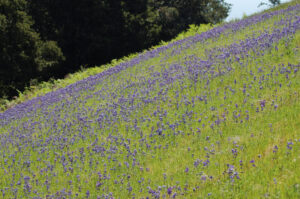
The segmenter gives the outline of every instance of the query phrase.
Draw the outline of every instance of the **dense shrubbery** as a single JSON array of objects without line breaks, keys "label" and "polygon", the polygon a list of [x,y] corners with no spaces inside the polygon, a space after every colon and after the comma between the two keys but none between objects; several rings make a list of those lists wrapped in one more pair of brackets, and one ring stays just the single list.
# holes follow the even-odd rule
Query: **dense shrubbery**
[{"label": "dense shrubbery", "polygon": [[37,31],[33,29],[33,20],[27,13],[26,9],[28,5],[25,0],[2,0],[0,3],[0,74],[0,96],[11,95],[15,94],[16,90],[20,89],[21,90],[30,79],[36,77],[46,69],[54,66],[60,63],[64,58],[63,54],[60,49],[54,41],[43,41]]}]

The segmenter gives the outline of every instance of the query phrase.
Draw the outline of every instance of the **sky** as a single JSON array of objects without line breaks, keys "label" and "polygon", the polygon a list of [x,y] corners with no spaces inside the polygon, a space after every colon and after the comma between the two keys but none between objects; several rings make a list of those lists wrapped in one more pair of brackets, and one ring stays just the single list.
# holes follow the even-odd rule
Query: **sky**
[{"label": "sky", "polygon": [[[225,2],[232,4],[232,7],[229,16],[226,20],[227,21],[237,18],[242,18],[243,16],[243,14],[249,15],[254,13],[265,9],[269,7],[267,6],[261,6],[259,9],[258,6],[261,2],[268,2],[268,0],[225,0]],[[281,0],[282,3],[289,1],[290,0]]]}]

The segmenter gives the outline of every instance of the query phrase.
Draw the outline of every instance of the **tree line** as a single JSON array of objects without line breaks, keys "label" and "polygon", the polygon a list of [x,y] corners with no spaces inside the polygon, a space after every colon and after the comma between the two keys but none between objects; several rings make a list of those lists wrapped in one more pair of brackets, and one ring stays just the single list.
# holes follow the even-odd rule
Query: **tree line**
[{"label": "tree line", "polygon": [[231,6],[223,0],[106,0],[0,0],[0,97],[11,97],[17,95],[17,90],[22,91],[32,80],[39,81],[47,80],[52,77],[57,78],[63,77],[68,73],[76,71],[81,67],[89,67],[106,63],[113,59],[121,57],[150,47],[163,40],[168,40],[188,28],[189,24],[203,24],[210,23],[214,24],[223,21],[228,15]]}]

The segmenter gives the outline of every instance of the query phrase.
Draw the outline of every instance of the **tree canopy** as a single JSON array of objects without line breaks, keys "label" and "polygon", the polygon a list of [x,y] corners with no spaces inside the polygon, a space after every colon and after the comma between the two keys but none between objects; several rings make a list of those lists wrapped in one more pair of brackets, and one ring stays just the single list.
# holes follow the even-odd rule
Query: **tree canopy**
[{"label": "tree canopy", "polygon": [[257,6],[259,7],[265,5],[267,5],[273,7],[278,5],[281,4],[281,0],[268,0],[268,3],[264,2],[262,2]]},{"label": "tree canopy", "polygon": [[62,62],[64,58],[62,51],[57,45],[55,41],[45,41],[41,39],[39,34],[33,27],[34,22],[31,16],[29,16],[26,9],[28,5],[25,0],[0,0],[0,61],[1,65],[0,70],[0,96],[8,95],[11,96],[18,90],[20,90],[29,82],[31,78],[37,77],[41,73],[48,67],[52,67]]}]

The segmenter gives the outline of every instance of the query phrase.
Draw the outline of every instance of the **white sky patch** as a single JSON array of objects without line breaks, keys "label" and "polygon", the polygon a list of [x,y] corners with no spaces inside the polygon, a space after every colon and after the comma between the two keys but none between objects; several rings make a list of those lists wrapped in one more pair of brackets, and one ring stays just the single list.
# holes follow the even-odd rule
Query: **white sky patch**
[{"label": "white sky patch", "polygon": [[[258,8],[258,5],[262,2],[268,2],[268,0],[225,0],[225,2],[232,4],[232,6],[229,16],[226,20],[227,21],[231,20],[232,19],[238,19],[242,18],[244,14],[249,15],[253,14],[253,13],[261,11],[268,8],[268,6],[262,6]],[[282,3],[290,1],[288,0],[281,0]]]}]

